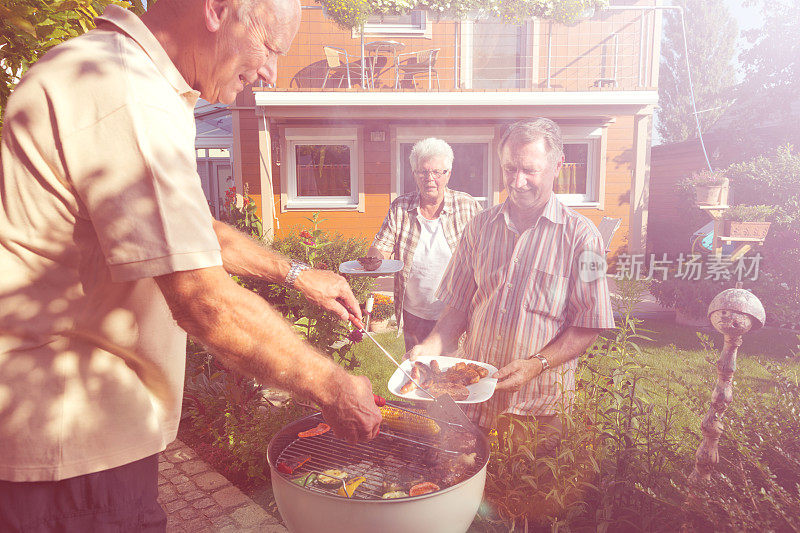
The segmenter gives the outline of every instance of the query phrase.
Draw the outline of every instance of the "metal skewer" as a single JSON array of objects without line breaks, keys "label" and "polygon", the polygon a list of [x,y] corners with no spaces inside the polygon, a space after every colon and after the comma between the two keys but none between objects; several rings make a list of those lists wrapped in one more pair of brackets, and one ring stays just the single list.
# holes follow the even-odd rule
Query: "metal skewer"
[{"label": "metal skewer", "polygon": [[357,317],[350,315],[349,320],[358,330],[369,338],[392,363],[412,382],[417,386],[417,388],[426,394],[432,399],[436,399],[437,398],[421,386],[406,370],[402,368],[401,364],[396,361],[369,332],[366,331],[362,322]]}]

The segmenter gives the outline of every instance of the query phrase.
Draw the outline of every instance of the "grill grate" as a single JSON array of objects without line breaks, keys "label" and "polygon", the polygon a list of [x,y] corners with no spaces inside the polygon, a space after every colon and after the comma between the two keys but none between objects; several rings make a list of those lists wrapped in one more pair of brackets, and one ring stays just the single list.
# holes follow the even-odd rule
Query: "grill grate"
[{"label": "grill grate", "polygon": [[[353,444],[338,439],[330,432],[315,437],[305,438],[296,437],[283,448],[275,463],[296,461],[303,457],[310,456],[310,460],[290,475],[286,475],[273,470],[272,475],[282,475],[286,478],[292,480],[312,472],[319,473],[329,469],[339,469],[348,473],[348,479],[363,475],[365,479],[351,498],[356,499],[380,499],[385,492],[384,482],[396,482],[402,479],[411,479],[416,477],[422,480],[429,480],[431,468],[424,463],[424,459],[432,453],[432,448],[437,445],[437,441],[419,435],[396,431],[397,436],[412,439],[422,444],[417,444],[391,437],[392,433],[383,432],[370,442]],[[314,492],[336,495],[342,484],[330,487],[311,482],[304,487]],[[468,478],[476,474],[482,467],[486,458],[481,456],[481,450],[476,448],[478,454],[475,465],[466,472]],[[313,420],[308,427],[315,425]]]}]

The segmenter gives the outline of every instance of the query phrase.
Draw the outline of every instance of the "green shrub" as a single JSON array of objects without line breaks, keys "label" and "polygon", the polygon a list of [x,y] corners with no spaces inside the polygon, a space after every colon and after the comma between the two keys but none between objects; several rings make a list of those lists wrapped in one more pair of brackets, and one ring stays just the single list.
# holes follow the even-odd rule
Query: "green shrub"
[{"label": "green shrub", "polygon": [[723,217],[724,220],[741,222],[746,221],[757,221],[762,222],[771,218],[775,213],[777,208],[773,206],[763,205],[745,205],[742,204],[733,206],[724,212]]},{"label": "green shrub", "polygon": [[[690,481],[695,451],[700,442],[699,422],[709,408],[711,392],[716,381],[716,354],[709,335],[697,334],[707,356],[707,371],[699,375],[668,369],[665,376],[654,380],[655,370],[642,363],[639,342],[646,338],[638,320],[628,315],[619,320],[616,333],[598,341],[580,357],[573,408],[561,408],[559,415],[566,430],[551,451],[534,425],[518,424],[516,429],[529,433],[529,441],[517,445],[509,439],[495,443],[488,467],[486,494],[491,512],[483,511],[476,523],[475,531],[538,531],[798,531],[800,519],[800,443],[796,437],[800,432],[800,389],[796,370],[784,370],[771,361],[760,361],[765,377],[736,387],[733,400],[724,417],[725,430],[720,443],[720,460],[710,483]],[[634,300],[637,290],[634,286],[625,292]],[[621,309],[636,307],[623,301]],[[686,410],[694,423],[686,424]]]},{"label": "green shrub", "polygon": [[243,486],[251,486],[269,479],[269,468],[266,460],[267,448],[272,436],[288,423],[309,413],[309,409],[296,405],[291,399],[284,406],[274,407],[262,397],[261,388],[251,379],[244,378],[217,365],[211,355],[203,352],[196,352],[189,357],[185,387],[182,416],[192,441],[215,467],[222,470],[228,478]]},{"label": "green shrub", "polygon": [[[754,293],[762,302],[766,311],[768,325],[800,325],[800,249],[800,156],[791,146],[783,146],[767,154],[742,163],[731,165],[726,171],[734,197],[747,203],[732,208],[726,212],[726,218],[747,220],[761,217],[771,219],[772,225],[763,245],[748,252],[748,256],[761,255],[757,280],[744,279],[744,287]],[[681,309],[696,317],[705,316],[705,311],[712,298],[720,291],[734,285],[708,280],[669,279],[665,281],[654,281],[652,291],[657,300],[663,305]],[[686,253],[686,245],[691,232],[709,221],[707,216],[693,206],[691,192],[685,180],[681,186],[681,227],[670,228],[670,235],[650,235],[658,244],[658,252],[668,252],[673,258],[680,253]]]},{"label": "green shrub", "polygon": [[658,303],[662,306],[675,309],[695,318],[702,318],[706,317],[709,304],[714,297],[725,289],[734,287],[736,282],[724,282],[707,279],[691,280],[668,276],[666,280],[653,280],[650,291]]}]

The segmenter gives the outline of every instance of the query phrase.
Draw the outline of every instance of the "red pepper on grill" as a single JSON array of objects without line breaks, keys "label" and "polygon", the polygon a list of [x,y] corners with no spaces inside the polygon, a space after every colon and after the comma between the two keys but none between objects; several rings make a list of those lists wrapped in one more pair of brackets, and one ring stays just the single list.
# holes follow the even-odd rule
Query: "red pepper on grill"
[{"label": "red pepper on grill", "polygon": [[298,433],[298,437],[304,438],[316,436],[321,435],[327,432],[331,429],[329,425],[323,422],[318,424],[317,426],[308,430]]},{"label": "red pepper on grill", "polygon": [[412,486],[409,492],[409,496],[417,496],[433,492],[440,490],[439,486],[431,482],[425,482]]},{"label": "red pepper on grill", "polygon": [[282,460],[277,463],[276,468],[279,472],[290,475],[304,464],[311,459],[311,456],[305,456],[292,460]]}]

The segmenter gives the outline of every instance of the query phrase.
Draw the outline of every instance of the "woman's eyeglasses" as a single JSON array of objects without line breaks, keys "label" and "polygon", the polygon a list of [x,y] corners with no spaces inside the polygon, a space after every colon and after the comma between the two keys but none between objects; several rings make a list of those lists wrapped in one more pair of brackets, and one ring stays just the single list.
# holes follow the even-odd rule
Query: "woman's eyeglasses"
[{"label": "woman's eyeglasses", "polygon": [[450,170],[421,170],[419,171],[415,171],[414,173],[416,176],[421,178],[426,177],[429,175],[433,176],[435,178],[440,178],[446,175]]}]

